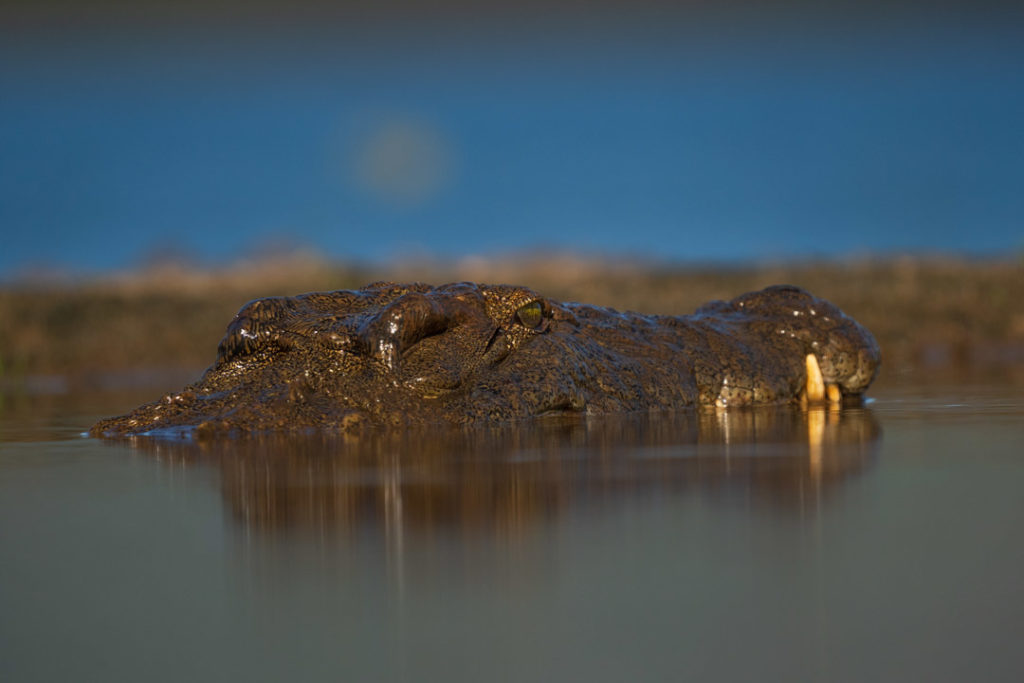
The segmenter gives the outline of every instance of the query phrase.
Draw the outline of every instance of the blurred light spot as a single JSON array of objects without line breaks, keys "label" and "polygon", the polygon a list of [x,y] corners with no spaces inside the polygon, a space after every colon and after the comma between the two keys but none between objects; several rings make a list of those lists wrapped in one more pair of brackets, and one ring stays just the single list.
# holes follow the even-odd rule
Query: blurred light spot
[{"label": "blurred light spot", "polygon": [[392,203],[410,205],[421,204],[433,198],[448,184],[451,175],[452,161],[451,145],[437,130],[421,121],[407,120],[391,120],[376,126],[358,144],[355,159],[355,179],[360,187],[381,199]]}]

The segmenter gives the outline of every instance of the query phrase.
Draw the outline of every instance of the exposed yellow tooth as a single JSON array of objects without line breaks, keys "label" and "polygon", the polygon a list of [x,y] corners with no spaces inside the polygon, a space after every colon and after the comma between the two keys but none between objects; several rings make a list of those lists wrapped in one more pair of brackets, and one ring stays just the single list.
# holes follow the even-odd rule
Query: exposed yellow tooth
[{"label": "exposed yellow tooth", "polygon": [[807,378],[806,393],[808,401],[812,403],[817,402],[822,402],[825,397],[825,389],[824,382],[817,359],[814,354],[808,354],[805,358]]},{"label": "exposed yellow tooth", "polygon": [[840,389],[837,384],[828,384],[826,388],[829,403],[834,404],[839,404],[842,400],[842,394]]}]

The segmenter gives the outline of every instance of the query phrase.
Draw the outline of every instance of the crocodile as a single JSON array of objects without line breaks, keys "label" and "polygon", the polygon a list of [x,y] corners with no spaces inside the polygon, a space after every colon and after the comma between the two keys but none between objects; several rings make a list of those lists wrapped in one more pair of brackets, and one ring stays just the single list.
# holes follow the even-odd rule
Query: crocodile
[{"label": "crocodile", "polygon": [[584,304],[555,302],[526,287],[459,282],[440,286],[378,282],[359,289],[257,299],[245,305],[234,317],[218,347],[216,362],[195,383],[121,416],[101,420],[89,430],[93,436],[164,435],[208,436],[218,434],[302,430],[354,431],[368,426],[503,421],[562,413],[598,414],[704,407],[719,409],[763,404],[845,404],[858,401],[879,370],[881,352],[871,333],[834,305],[794,286],[779,285],[704,305],[689,316],[646,315]]}]

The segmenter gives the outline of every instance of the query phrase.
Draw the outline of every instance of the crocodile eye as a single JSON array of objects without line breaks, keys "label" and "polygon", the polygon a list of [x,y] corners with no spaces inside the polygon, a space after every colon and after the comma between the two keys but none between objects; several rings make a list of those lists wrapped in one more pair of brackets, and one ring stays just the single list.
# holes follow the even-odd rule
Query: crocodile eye
[{"label": "crocodile eye", "polygon": [[519,323],[528,328],[535,329],[540,326],[543,321],[543,307],[540,301],[533,301],[520,307],[516,312],[516,317]]}]

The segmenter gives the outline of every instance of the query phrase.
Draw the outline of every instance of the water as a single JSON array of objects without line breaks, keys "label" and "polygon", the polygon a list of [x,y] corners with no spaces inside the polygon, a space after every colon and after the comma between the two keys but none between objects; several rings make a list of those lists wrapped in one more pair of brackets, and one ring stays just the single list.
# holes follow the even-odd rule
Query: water
[{"label": "water", "polygon": [[4,680],[532,680],[1021,680],[1024,658],[1017,641],[1024,627],[1024,546],[1018,541],[1024,518],[1024,401],[1017,386],[900,386],[880,386],[868,407],[839,413],[779,410],[562,420],[464,431],[424,430],[361,439],[317,437],[211,442],[102,442],[78,436],[93,418],[133,403],[136,397],[61,395],[7,400],[0,422],[0,677]]}]

